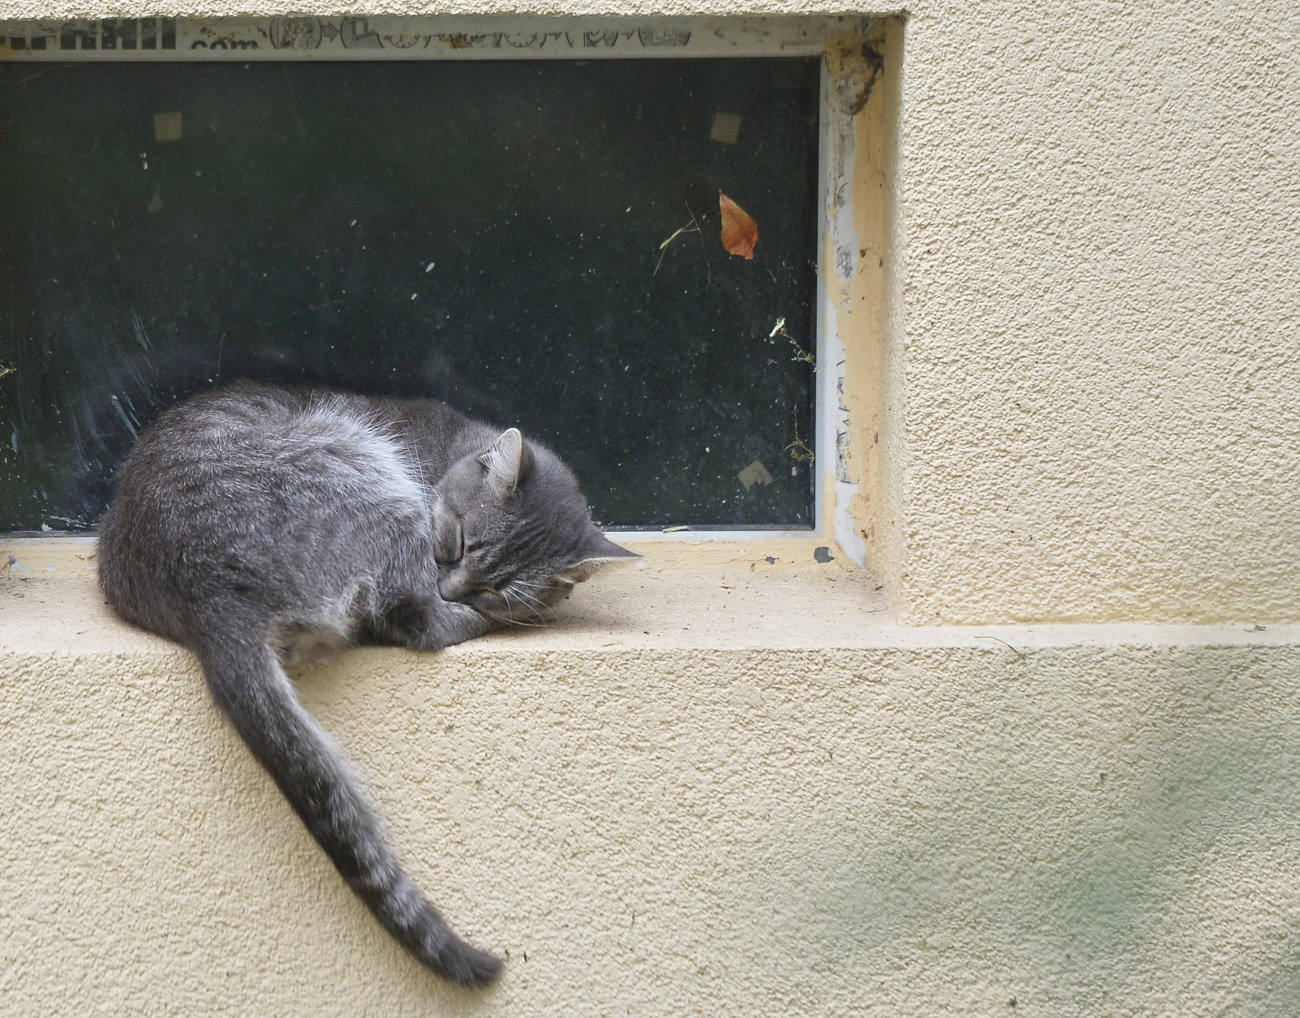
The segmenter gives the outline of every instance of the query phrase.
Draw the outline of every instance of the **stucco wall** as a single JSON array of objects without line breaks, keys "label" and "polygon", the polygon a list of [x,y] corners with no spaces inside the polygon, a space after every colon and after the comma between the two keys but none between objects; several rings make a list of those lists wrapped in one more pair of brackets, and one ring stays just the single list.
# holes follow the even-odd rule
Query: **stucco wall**
[{"label": "stucco wall", "polygon": [[[642,1015],[1292,1015],[1300,1012],[1296,694],[1300,691],[1300,452],[1300,146],[1291,99],[1300,92],[1300,9],[1290,4],[1014,4],[912,3],[868,118],[884,144],[855,191],[856,213],[890,257],[860,270],[848,296],[873,303],[850,329],[859,515],[875,575],[808,564],[811,547],[644,546],[650,565],[593,580],[554,631],[492,638],[434,657],[363,651],[304,681],[305,696],[369,777],[412,870],[465,933],[511,957],[503,985],[481,996],[448,991],[401,955],[353,900],[205,700],[189,659],[106,618],[75,545],[53,552],[0,541],[20,559],[0,580],[0,1013]],[[0,17],[302,11],[303,3],[184,7],[0,0]],[[726,4],[532,4],[536,13],[735,12]],[[471,10],[374,1],[362,13]]]},{"label": "stucco wall", "polygon": [[907,609],[916,620],[1113,619],[1295,619],[1300,612],[1296,578],[1300,464],[1300,140],[1292,98],[1300,84],[1300,8],[1293,4],[919,4],[912,6],[904,71],[901,188],[905,224]]},{"label": "stucco wall", "polygon": [[1300,1013],[1300,891],[1294,878],[1300,826],[1300,721],[1292,708],[1300,663],[1300,628],[1085,626],[909,629],[889,620],[866,577],[834,567],[767,573],[746,568],[628,570],[599,578],[573,598],[560,629],[478,641],[435,656],[367,649],[300,680],[306,701],[365,772],[414,873],[466,933],[510,958],[502,984],[480,995],[448,990],[399,951],[348,892],[232,733],[216,719],[186,654],[109,620],[88,578],[12,577],[0,583],[0,755],[5,864],[0,870],[0,1014],[453,1015],[1080,1015],[1279,1016]]}]

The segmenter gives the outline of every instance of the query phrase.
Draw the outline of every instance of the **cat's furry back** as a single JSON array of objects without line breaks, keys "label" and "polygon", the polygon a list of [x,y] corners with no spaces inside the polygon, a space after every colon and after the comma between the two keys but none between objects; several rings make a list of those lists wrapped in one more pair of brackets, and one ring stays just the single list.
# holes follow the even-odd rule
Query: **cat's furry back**
[{"label": "cat's furry back", "polygon": [[241,383],[177,405],[142,434],[118,476],[116,495],[100,524],[99,577],[109,603],[124,618],[190,648],[198,656],[213,698],[350,885],[404,947],[439,974],[465,985],[483,985],[498,973],[500,961],[460,939],[408,879],[387,845],[379,819],[333,743],[302,708],[283,666],[310,662],[325,651],[354,642],[380,641],[433,650],[515,623],[535,622],[602,562],[632,554],[609,542],[592,523],[575,478],[554,454],[511,429],[502,433],[434,401],[394,400]]}]

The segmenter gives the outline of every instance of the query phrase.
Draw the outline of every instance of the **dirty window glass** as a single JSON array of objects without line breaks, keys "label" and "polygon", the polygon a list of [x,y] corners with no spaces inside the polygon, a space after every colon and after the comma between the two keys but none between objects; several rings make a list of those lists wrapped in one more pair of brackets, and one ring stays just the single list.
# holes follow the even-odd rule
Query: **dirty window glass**
[{"label": "dirty window glass", "polygon": [[[78,529],[90,525],[106,504],[111,474],[140,428],[178,397],[241,377],[440,397],[488,420],[519,425],[561,452],[577,470],[599,521],[625,527],[798,527],[810,525],[819,69],[816,58],[568,62],[0,64],[0,529]],[[740,211],[721,214],[720,193]]]}]

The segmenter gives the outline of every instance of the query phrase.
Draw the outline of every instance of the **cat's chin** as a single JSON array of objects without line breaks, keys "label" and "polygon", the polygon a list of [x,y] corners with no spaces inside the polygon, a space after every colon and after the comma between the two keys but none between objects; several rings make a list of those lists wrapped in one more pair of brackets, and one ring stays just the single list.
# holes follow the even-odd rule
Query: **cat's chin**
[{"label": "cat's chin", "polygon": [[543,600],[531,594],[511,593],[507,590],[503,592],[489,591],[478,591],[465,595],[461,602],[480,614],[500,624],[508,626],[535,626],[548,625],[554,621],[554,613],[550,599]]}]

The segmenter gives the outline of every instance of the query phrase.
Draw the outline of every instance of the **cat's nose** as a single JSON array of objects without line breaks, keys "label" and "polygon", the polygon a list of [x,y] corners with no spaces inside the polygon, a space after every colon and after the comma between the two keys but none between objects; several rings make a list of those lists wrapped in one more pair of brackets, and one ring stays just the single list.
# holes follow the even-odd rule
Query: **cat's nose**
[{"label": "cat's nose", "polygon": [[471,592],[472,588],[463,576],[459,576],[456,571],[441,574],[438,579],[438,591],[444,601],[464,601]]}]

